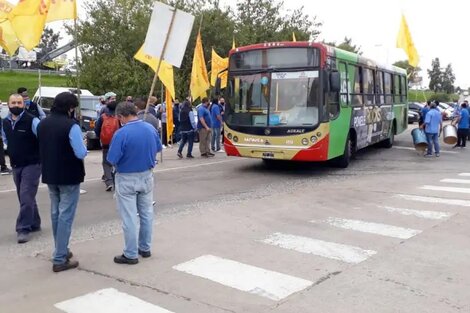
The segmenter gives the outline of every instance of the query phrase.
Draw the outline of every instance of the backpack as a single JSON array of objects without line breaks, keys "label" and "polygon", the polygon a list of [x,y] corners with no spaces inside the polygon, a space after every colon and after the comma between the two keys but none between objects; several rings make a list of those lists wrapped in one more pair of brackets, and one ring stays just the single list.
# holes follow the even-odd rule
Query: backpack
[{"label": "backpack", "polygon": [[119,125],[119,121],[115,115],[111,115],[106,113],[101,114],[102,121],[102,125],[100,135],[100,140],[103,146],[104,145],[110,145],[112,139],[114,134],[119,128],[120,124]]}]

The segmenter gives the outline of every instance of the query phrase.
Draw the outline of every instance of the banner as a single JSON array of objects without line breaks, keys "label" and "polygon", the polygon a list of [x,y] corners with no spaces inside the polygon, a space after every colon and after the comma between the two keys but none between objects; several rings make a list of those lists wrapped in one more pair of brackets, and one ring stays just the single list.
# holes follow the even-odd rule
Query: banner
[{"label": "banner", "polygon": [[204,55],[200,31],[197,36],[195,49],[193,59],[191,78],[190,86],[191,94],[193,101],[199,98],[203,98],[207,96],[207,91],[210,87]]},{"label": "banner", "polygon": [[402,15],[401,23],[399,32],[397,38],[397,48],[402,48],[408,56],[409,64],[416,68],[419,63],[419,56],[417,51],[414,45],[406,20],[404,15]]},{"label": "banner", "polygon": [[76,0],[51,0],[49,11],[47,16],[46,23],[61,20],[66,20],[71,19],[73,20],[77,18],[77,13]]}]

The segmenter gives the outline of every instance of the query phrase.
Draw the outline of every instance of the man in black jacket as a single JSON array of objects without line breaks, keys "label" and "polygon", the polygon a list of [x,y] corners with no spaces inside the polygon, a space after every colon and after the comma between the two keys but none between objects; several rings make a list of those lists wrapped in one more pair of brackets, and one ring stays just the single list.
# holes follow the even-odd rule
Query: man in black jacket
[{"label": "man in black jacket", "polygon": [[13,177],[17,190],[17,194],[20,204],[20,211],[17,219],[16,226],[17,237],[18,243],[27,243],[30,239],[30,233],[41,230],[41,222],[36,201],[36,197],[41,173],[39,153],[39,146],[37,136],[37,127],[39,123],[39,119],[25,111],[25,107],[22,96],[18,94],[14,94],[10,96],[8,105],[10,112],[2,124],[2,134],[3,140],[7,145],[7,150],[13,170]]},{"label": "man in black jacket", "polygon": [[79,125],[71,117],[78,104],[78,98],[67,91],[56,96],[50,115],[38,125],[38,133],[42,171],[42,182],[48,185],[51,204],[51,213],[52,227],[55,246],[53,257],[53,271],[58,272],[77,267],[79,262],[71,260],[73,255],[68,248],[73,222],[80,194],[80,183],[84,182],[85,172],[83,160],[87,152]]}]

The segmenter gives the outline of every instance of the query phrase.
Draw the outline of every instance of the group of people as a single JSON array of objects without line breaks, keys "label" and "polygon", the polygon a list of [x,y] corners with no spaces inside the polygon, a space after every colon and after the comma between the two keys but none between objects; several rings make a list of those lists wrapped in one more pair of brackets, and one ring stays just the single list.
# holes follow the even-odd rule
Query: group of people
[{"label": "group of people", "polygon": [[[439,137],[443,128],[443,122],[442,113],[438,110],[439,102],[438,100],[431,102],[429,100],[421,110],[420,115],[420,128],[425,131],[428,147],[425,157],[432,157],[434,148],[434,155],[439,158],[440,152]],[[457,144],[452,148],[465,148],[467,139],[469,135],[470,123],[470,115],[468,101],[466,100],[459,105],[457,104],[454,108],[454,113],[451,125],[457,127]]]},{"label": "group of people", "polygon": [[[2,122],[2,139],[6,143],[20,207],[16,225],[17,241],[20,245],[31,240],[31,233],[41,231],[41,219],[36,201],[40,177],[43,183],[47,185],[50,197],[52,230],[54,241],[53,263],[52,270],[58,272],[78,267],[78,263],[69,248],[69,241],[80,194],[80,185],[86,176],[84,163],[87,153],[79,123],[74,117],[74,112],[78,105],[78,98],[73,93],[65,92],[55,96],[50,115],[42,118],[36,103],[26,104],[25,94],[14,93],[8,99],[9,114]],[[153,220],[153,169],[156,165],[156,155],[163,150],[157,129],[150,124],[138,118],[138,109],[146,106],[141,99],[135,102],[125,101],[117,104],[115,94],[109,93],[106,96],[106,108],[100,117],[100,138],[108,138],[110,142],[105,142],[106,154],[104,158],[111,168],[111,180],[115,190],[117,206],[123,225],[125,246],[122,253],[114,258],[114,262],[120,264],[138,264],[138,256],[150,257]],[[112,131],[112,135],[105,134]]]}]

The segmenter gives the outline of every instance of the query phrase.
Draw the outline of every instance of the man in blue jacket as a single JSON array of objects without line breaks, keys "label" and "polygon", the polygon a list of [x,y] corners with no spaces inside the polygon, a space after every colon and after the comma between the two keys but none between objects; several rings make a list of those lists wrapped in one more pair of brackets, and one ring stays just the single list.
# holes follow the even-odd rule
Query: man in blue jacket
[{"label": "man in blue jacket", "polygon": [[116,256],[114,262],[120,264],[138,264],[138,254],[145,258],[151,256],[151,247],[153,224],[153,189],[154,185],[153,170],[156,164],[156,154],[162,151],[162,145],[157,132],[150,124],[138,119],[135,105],[126,101],[118,105],[116,109],[117,116],[123,126],[115,133],[106,159],[115,167],[116,173],[115,178],[117,207],[122,221],[125,245],[122,255]]}]

